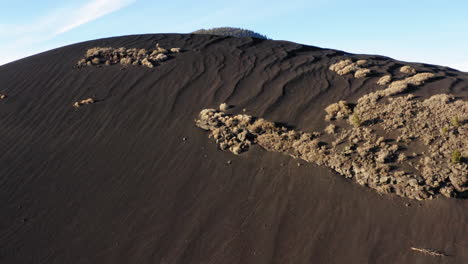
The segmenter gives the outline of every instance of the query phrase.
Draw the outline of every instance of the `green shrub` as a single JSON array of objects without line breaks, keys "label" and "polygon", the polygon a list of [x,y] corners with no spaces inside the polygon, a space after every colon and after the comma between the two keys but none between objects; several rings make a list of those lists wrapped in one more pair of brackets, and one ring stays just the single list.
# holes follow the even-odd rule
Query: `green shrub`
[{"label": "green shrub", "polygon": [[461,155],[460,151],[456,150],[455,149],[452,153],[452,163],[457,164],[459,164],[461,161]]},{"label": "green shrub", "polygon": [[454,116],[451,121],[452,125],[456,127],[459,127],[460,125],[460,124],[459,120],[457,116]]},{"label": "green shrub", "polygon": [[448,132],[448,127],[443,127],[441,131],[443,135],[446,135]]},{"label": "green shrub", "polygon": [[350,119],[350,120],[354,127],[358,127],[362,124],[361,123],[360,119],[357,113],[353,113]]}]

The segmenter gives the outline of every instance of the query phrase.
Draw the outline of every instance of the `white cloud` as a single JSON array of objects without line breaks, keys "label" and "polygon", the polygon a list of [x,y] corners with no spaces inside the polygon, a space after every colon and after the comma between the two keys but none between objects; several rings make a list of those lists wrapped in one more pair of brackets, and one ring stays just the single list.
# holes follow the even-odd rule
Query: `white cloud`
[{"label": "white cloud", "polygon": [[[119,10],[135,2],[137,0],[89,0],[80,6],[64,7],[56,9],[50,13],[38,18],[33,22],[25,24],[0,24],[0,50],[6,54],[0,54],[0,65],[46,50],[40,47],[47,41],[52,39],[57,36],[111,13]],[[16,52],[11,53],[12,49]]]},{"label": "white cloud", "polygon": [[136,1],[137,0],[94,0],[87,3],[76,11],[72,17],[68,22],[68,23],[62,26],[55,31],[55,34],[61,34],[79,26],[94,20],[98,18],[116,11]]}]

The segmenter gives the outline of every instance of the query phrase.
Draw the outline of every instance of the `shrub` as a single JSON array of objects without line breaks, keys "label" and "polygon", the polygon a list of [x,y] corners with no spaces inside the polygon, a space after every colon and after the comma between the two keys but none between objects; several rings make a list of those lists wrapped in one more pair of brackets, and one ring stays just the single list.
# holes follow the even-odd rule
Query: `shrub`
[{"label": "shrub", "polygon": [[390,75],[386,75],[380,78],[377,82],[377,84],[383,86],[388,84],[388,82],[389,84],[392,78],[392,75],[388,74]]},{"label": "shrub", "polygon": [[359,60],[355,62],[357,63],[356,64],[359,66],[363,66],[367,64],[367,60]]},{"label": "shrub", "polygon": [[452,156],[451,160],[453,164],[459,164],[461,161],[461,155],[460,151],[456,150],[455,149],[452,153]]},{"label": "shrub", "polygon": [[225,103],[221,103],[219,107],[219,108],[220,111],[224,111],[228,110],[229,106],[229,105]]},{"label": "shrub", "polygon": [[405,78],[405,79],[392,82],[388,87],[388,88],[384,90],[385,96],[388,96],[397,94],[403,92],[407,89],[409,85],[419,86],[421,85],[427,80],[434,78],[435,74],[427,72],[423,72],[425,73],[419,73],[413,76]]},{"label": "shrub", "polygon": [[442,130],[441,129],[443,135],[447,134],[448,132],[448,127],[443,127]]},{"label": "shrub", "polygon": [[353,113],[350,119],[351,124],[355,127],[359,127],[361,123],[360,119],[357,113]]},{"label": "shrub", "polygon": [[416,72],[416,70],[410,66],[404,66],[400,68],[400,72],[408,74],[415,74]]},{"label": "shrub", "polygon": [[216,27],[218,28],[204,29],[200,29],[193,32],[191,33],[196,34],[205,34],[218,35],[225,36],[244,37],[252,37],[262,39],[268,39],[267,36],[258,33],[250,30],[240,28],[228,27]]},{"label": "shrub", "polygon": [[451,121],[452,125],[456,127],[459,127],[460,125],[460,124],[459,120],[457,116],[454,116]]},{"label": "shrub", "polygon": [[352,64],[352,61],[349,59],[345,59],[347,60],[342,60],[334,64],[330,65],[329,70],[336,72],[342,69],[347,66]]},{"label": "shrub", "polygon": [[363,78],[367,76],[367,74],[371,72],[370,69],[364,68],[360,68],[362,69],[359,69],[355,72],[354,77],[357,78]]}]

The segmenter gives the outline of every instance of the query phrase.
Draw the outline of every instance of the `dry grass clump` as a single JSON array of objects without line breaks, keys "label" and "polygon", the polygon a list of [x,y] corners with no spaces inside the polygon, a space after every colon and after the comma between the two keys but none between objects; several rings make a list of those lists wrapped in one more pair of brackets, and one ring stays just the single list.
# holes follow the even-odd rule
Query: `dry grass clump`
[{"label": "dry grass clump", "polygon": [[409,248],[414,251],[416,251],[422,253],[422,254],[431,256],[436,257],[442,257],[446,256],[445,254],[429,249],[413,247]]},{"label": "dry grass clump", "polygon": [[358,60],[357,62],[356,60],[356,65],[361,66],[363,66],[367,64],[369,62],[366,60]]},{"label": "dry grass clump", "polygon": [[377,82],[378,85],[384,86],[391,82],[392,76],[391,74],[387,74],[389,75],[382,76]]},{"label": "dry grass clump", "polygon": [[340,75],[344,75],[352,73],[355,73],[355,78],[361,78],[365,77],[369,72],[370,74],[370,69],[359,67],[368,63],[367,62],[366,60],[358,60],[357,62],[353,63],[351,59],[347,59],[338,62],[330,66],[329,69],[335,72]]},{"label": "dry grass clump", "polygon": [[370,69],[360,68],[362,69],[359,69],[355,72],[354,77],[357,78],[363,78],[367,76],[367,74],[369,74],[371,72]]},{"label": "dry grass clump", "polygon": [[78,101],[74,103],[73,102],[73,107],[78,108],[82,106],[82,105],[86,105],[95,103],[95,99],[91,98],[86,98],[88,99],[84,99],[80,101]]},{"label": "dry grass clump", "polygon": [[236,155],[249,149],[250,145],[253,143],[252,136],[247,128],[253,121],[251,117],[246,115],[229,116],[221,112],[214,109],[205,109],[200,112],[199,117],[196,121],[196,125],[202,129],[210,131],[210,137],[214,138],[216,142],[222,150],[229,150]]},{"label": "dry grass clump", "polygon": [[329,70],[336,72],[337,72],[342,69],[346,67],[347,66],[352,64],[352,61],[349,59],[345,59],[347,60],[342,60],[336,63],[331,65],[329,68]]},{"label": "dry grass clump", "polygon": [[109,65],[120,64],[124,66],[135,65],[142,65],[151,68],[168,59],[170,54],[180,53],[180,48],[172,48],[168,51],[157,44],[156,45],[154,50],[138,49],[134,48],[128,49],[121,47],[122,48],[102,47],[95,47],[87,50],[84,58],[78,61],[77,66],[79,67],[95,65]]},{"label": "dry grass clump", "polygon": [[416,70],[413,67],[409,66],[405,65],[407,66],[404,66],[400,68],[400,72],[408,74],[416,74]]},{"label": "dry grass clump", "polygon": [[348,115],[352,113],[352,112],[347,102],[343,100],[342,100],[338,102],[330,105],[325,108],[325,112],[328,114],[325,116],[325,120],[340,119],[346,118]]},{"label": "dry grass clump", "polygon": [[221,105],[220,103],[219,110],[221,111],[225,111],[229,109],[229,105],[226,103],[222,103]]},{"label": "dry grass clump", "polygon": [[344,75],[352,73],[362,68],[358,67],[355,63],[351,63],[353,64],[348,65],[341,69],[337,71],[337,74],[342,75]]},{"label": "dry grass clump", "polygon": [[332,124],[330,124],[325,128],[325,132],[332,135],[336,133],[336,126]]},{"label": "dry grass clump", "polygon": [[4,99],[8,96],[6,94],[0,94],[0,100]]},{"label": "dry grass clump", "polygon": [[394,81],[393,82],[389,84],[388,88],[384,90],[385,97],[386,96],[394,95],[396,94],[404,92],[408,87],[409,85],[418,86],[422,85],[424,82],[434,77],[436,75],[435,74],[427,72],[423,73],[419,73],[413,76],[409,77],[406,78],[402,80]]}]

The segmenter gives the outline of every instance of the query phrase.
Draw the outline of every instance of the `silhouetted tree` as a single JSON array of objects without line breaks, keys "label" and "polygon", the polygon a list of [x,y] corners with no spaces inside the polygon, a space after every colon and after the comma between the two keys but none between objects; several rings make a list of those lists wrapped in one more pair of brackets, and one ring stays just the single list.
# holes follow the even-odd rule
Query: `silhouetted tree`
[{"label": "silhouetted tree", "polygon": [[219,28],[205,29],[200,29],[193,32],[191,33],[196,34],[205,34],[220,35],[225,36],[244,37],[251,37],[263,39],[269,39],[264,35],[260,34],[250,30],[240,28],[228,27],[217,27]]}]

